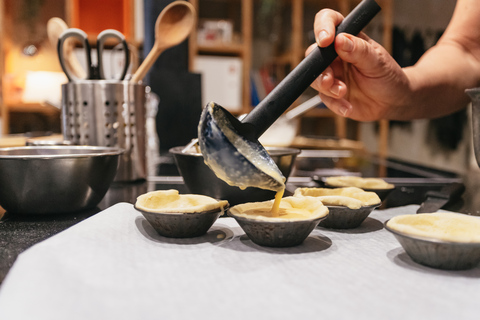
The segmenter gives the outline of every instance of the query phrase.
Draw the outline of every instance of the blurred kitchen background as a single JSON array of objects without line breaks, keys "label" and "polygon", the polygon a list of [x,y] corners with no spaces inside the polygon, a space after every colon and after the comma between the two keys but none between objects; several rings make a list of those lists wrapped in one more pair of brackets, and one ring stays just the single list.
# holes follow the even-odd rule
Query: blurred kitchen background
[{"label": "blurred kitchen background", "polygon": [[[334,8],[346,14],[360,1],[352,0],[191,0],[198,13],[198,26],[187,41],[164,52],[157,61],[145,81],[159,98],[156,106],[150,108],[149,137],[157,142],[159,161],[165,165],[159,174],[171,174],[173,161],[167,151],[172,147],[187,144],[196,134],[196,128],[202,107],[211,99],[237,115],[247,113],[301,60],[308,45],[314,42],[312,29],[315,14],[324,7]],[[152,47],[154,39],[154,25],[159,12],[172,1],[162,0],[1,0],[0,5],[0,59],[1,87],[0,99],[1,137],[3,145],[14,144],[26,137],[41,135],[61,134],[61,95],[60,86],[66,79],[59,65],[55,44],[48,40],[47,23],[51,17],[60,17],[71,27],[77,27],[88,33],[94,49],[97,34],[107,28],[117,29],[125,35],[129,44],[132,58],[130,72],[133,72]],[[269,144],[297,146],[306,149],[346,149],[370,152],[385,157],[458,173],[477,167],[472,159],[469,109],[440,119],[401,122],[393,121],[362,123],[337,117],[323,106],[319,105],[283,127],[278,128],[264,142]],[[455,0],[378,0],[383,10],[366,29],[367,34],[386,47],[401,66],[413,65],[422,54],[438,40],[448,23],[454,8]],[[113,43],[108,49],[111,72],[124,62]],[[316,93],[309,88],[292,108],[313,97]],[[81,48],[75,48],[80,61],[84,63]],[[293,131],[293,139],[288,138],[288,131]]]}]

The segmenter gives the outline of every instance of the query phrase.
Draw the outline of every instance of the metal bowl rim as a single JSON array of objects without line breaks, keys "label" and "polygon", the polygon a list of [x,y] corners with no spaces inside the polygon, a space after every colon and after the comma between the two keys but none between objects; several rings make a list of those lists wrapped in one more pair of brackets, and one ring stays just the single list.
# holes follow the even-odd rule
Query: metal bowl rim
[{"label": "metal bowl rim", "polygon": [[282,224],[289,223],[287,224],[298,223],[307,222],[309,223],[323,220],[327,218],[329,214],[328,213],[324,216],[313,219],[295,220],[289,220],[291,221],[285,220],[281,221],[265,220],[252,219],[243,217],[240,217],[233,214],[228,211],[227,214],[230,218],[231,217],[235,219],[238,219],[245,222],[258,222],[261,224]]},{"label": "metal bowl rim", "polygon": [[404,233],[394,230],[388,226],[387,227],[387,222],[391,220],[389,218],[388,220],[384,222],[384,228],[388,231],[395,235],[413,240],[425,242],[435,244],[442,244],[454,246],[476,247],[480,248],[480,242],[478,243],[464,242],[459,242],[449,241],[433,238],[424,237],[415,235],[412,235]]},{"label": "metal bowl rim", "polygon": [[[178,212],[154,212],[145,210],[138,208],[134,203],[134,208],[138,211],[142,213],[144,212],[148,214],[156,215],[169,216],[180,216],[193,215],[197,215],[210,214],[220,212],[222,211],[222,208],[209,210],[208,211],[194,212],[186,212],[182,213]],[[223,208],[224,213],[225,211],[226,213],[229,207],[227,206]]]},{"label": "metal bowl rim", "polygon": [[91,85],[120,85],[125,86],[123,85],[139,86],[147,88],[147,87],[149,87],[144,84],[138,83],[133,83],[128,80],[124,80],[104,79],[79,79],[72,82],[68,82],[61,85],[63,86],[67,86],[86,85],[84,84]]},{"label": "metal bowl rim", "polygon": [[71,158],[97,157],[108,156],[115,156],[123,154],[125,150],[121,148],[112,147],[92,146],[75,146],[57,145],[55,146],[30,146],[14,147],[0,148],[0,151],[4,151],[9,152],[9,151],[36,150],[79,150],[85,152],[70,154],[66,153],[46,154],[0,154],[0,159],[48,159]]}]

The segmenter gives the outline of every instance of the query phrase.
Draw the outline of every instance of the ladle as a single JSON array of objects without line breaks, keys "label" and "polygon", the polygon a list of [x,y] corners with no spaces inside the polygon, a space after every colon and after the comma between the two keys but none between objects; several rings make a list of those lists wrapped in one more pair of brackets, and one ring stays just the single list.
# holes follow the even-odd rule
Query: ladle
[{"label": "ladle", "polygon": [[[210,102],[203,110],[198,128],[199,145],[205,161],[218,177],[228,183],[242,188],[252,186],[265,189],[277,191],[284,188],[284,178],[267,152],[257,140],[331,63],[337,56],[333,43],[329,47],[323,48],[318,47],[314,50],[290,73],[276,86],[272,92],[253,109],[241,122],[216,103]],[[338,25],[336,34],[343,33],[358,34],[366,25],[381,9],[375,0],[364,0]]]},{"label": "ladle", "polygon": [[[283,122],[286,123],[292,122],[294,119],[307,112],[311,109],[318,106],[322,102],[321,98],[317,95],[304,102],[293,109],[289,111],[280,117],[275,125],[279,123],[283,118]],[[184,153],[189,152],[191,148],[195,147],[196,153],[200,153],[198,146],[198,138],[194,138],[183,148],[181,152]],[[241,114],[238,118],[241,122],[247,114]],[[295,131],[296,133],[296,128]]]},{"label": "ladle", "polygon": [[194,7],[189,2],[183,1],[175,1],[165,7],[159,15],[155,24],[155,39],[153,47],[143,62],[139,67],[130,80],[132,82],[137,83],[143,79],[162,52],[169,48],[179,44],[187,38],[195,24],[196,19]]}]

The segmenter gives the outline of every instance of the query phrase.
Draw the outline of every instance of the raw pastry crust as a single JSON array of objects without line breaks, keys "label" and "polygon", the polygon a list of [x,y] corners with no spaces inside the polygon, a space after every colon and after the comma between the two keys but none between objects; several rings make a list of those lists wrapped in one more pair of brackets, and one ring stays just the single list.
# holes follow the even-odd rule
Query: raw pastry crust
[{"label": "raw pastry crust", "polygon": [[[328,208],[322,204],[319,200],[313,197],[284,197],[280,203],[280,217],[267,216],[273,206],[274,200],[259,202],[253,202],[241,204],[234,206],[229,210],[230,214],[239,217],[268,221],[286,221],[313,220],[328,215]],[[291,213],[295,215],[295,217],[287,217],[287,215],[282,215],[282,211],[287,213]],[[259,214],[259,212],[263,212],[264,214]]]},{"label": "raw pastry crust", "polygon": [[394,185],[386,182],[382,179],[378,178],[366,178],[354,176],[336,176],[334,177],[329,177],[325,179],[325,183],[331,186],[338,187],[356,187],[364,189],[393,189]]},{"label": "raw pastry crust", "polygon": [[228,201],[223,200],[219,201],[213,198],[204,195],[186,194],[179,194],[178,190],[170,189],[172,190],[161,190],[149,192],[138,197],[135,205],[138,209],[150,212],[165,213],[190,213],[211,211],[217,209],[222,210],[228,205]]},{"label": "raw pastry crust", "polygon": [[381,200],[375,192],[368,192],[356,187],[346,187],[344,188],[298,188],[295,190],[294,197],[310,196],[315,197],[322,201],[323,204],[329,206],[345,206],[351,209],[358,209],[363,206],[367,206],[380,204]]},{"label": "raw pastry crust", "polygon": [[387,222],[387,226],[393,230],[403,234],[454,242],[467,243],[480,243],[480,218],[463,214],[448,212],[437,212],[435,213],[427,213],[408,215],[400,215],[393,218]]}]

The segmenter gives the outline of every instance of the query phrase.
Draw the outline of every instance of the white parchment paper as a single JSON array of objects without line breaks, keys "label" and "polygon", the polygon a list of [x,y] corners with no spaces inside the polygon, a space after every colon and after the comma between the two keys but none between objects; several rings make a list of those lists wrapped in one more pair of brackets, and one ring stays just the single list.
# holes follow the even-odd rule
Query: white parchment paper
[{"label": "white parchment paper", "polygon": [[297,247],[280,249],[261,247],[252,243],[232,218],[220,218],[205,236],[192,239],[170,239],[159,236],[144,218],[130,204],[120,203],[30,248],[20,255],[0,288],[0,319],[266,319],[480,319],[480,268],[464,271],[442,271],[418,265],[409,258],[394,237],[383,228],[384,221],[398,214],[414,214],[418,205],[374,211],[360,227],[352,230],[338,231],[317,228],[303,244]]}]

